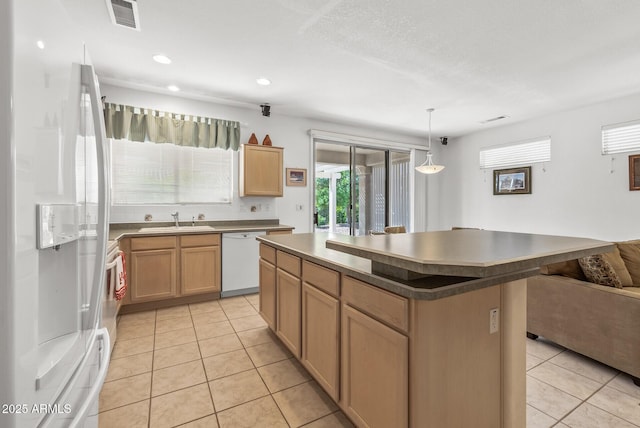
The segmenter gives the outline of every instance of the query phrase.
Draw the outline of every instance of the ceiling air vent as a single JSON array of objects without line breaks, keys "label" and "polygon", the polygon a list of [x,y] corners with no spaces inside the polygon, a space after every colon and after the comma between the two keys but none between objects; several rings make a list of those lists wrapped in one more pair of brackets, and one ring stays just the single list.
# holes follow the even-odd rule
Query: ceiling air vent
[{"label": "ceiling air vent", "polygon": [[140,31],[138,9],[136,0],[106,0],[108,9],[112,22],[117,25]]},{"label": "ceiling air vent", "polygon": [[510,116],[503,115],[481,121],[480,123],[483,124],[484,124],[500,120],[508,118]]}]

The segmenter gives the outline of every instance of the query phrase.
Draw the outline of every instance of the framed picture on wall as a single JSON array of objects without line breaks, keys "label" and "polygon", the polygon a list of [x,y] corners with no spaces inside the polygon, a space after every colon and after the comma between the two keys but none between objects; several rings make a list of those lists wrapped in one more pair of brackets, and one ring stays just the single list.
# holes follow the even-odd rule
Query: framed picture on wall
[{"label": "framed picture on wall", "polygon": [[640,190],[640,155],[629,155],[629,190],[633,191],[636,190]]},{"label": "framed picture on wall", "polygon": [[286,186],[306,186],[306,178],[307,170],[300,168],[286,168]]},{"label": "framed picture on wall", "polygon": [[515,168],[510,169],[494,170],[493,191],[493,195],[522,194],[531,194],[531,166],[527,167]]}]

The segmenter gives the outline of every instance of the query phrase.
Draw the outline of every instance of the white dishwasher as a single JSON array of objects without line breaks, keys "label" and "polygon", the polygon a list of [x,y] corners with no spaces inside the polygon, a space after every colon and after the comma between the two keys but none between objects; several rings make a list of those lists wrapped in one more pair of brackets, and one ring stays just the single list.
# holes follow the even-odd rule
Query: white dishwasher
[{"label": "white dishwasher", "polygon": [[254,231],[250,232],[222,233],[222,288],[221,297],[227,297],[255,293],[259,292],[259,243],[256,239],[257,236],[265,235],[267,231]]}]

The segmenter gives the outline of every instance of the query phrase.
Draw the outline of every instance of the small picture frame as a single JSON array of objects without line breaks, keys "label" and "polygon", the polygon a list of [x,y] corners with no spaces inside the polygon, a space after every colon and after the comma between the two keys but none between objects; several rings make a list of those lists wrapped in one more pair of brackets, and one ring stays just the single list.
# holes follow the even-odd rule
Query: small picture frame
[{"label": "small picture frame", "polygon": [[632,191],[640,190],[640,154],[635,155],[629,155],[629,190]]},{"label": "small picture frame", "polygon": [[286,186],[299,186],[304,187],[307,183],[307,170],[300,168],[286,168]]},{"label": "small picture frame", "polygon": [[531,167],[529,166],[525,167],[498,170],[494,170],[493,191],[494,195],[530,194],[531,194]]}]

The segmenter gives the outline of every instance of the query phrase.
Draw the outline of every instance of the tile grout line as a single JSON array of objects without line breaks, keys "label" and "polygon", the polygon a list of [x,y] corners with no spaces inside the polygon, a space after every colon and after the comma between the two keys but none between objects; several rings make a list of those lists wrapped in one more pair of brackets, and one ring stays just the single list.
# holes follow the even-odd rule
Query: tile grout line
[{"label": "tile grout line", "polygon": [[[622,372],[616,370],[617,373],[610,379],[600,385],[597,389],[586,398],[584,400],[576,396],[534,376],[530,375],[531,376],[538,381],[544,383],[581,401],[578,405],[570,410],[558,420],[554,426],[562,422],[576,410],[584,404],[588,404],[612,416],[637,426],[630,421],[619,415],[611,413],[611,412],[587,401],[603,389]],[[527,373],[534,368],[539,366],[547,362],[575,374],[597,383],[601,383],[596,380],[575,371],[554,363],[550,360],[557,356],[568,351],[573,352],[565,349],[563,351],[551,357],[528,370]],[[555,420],[556,418],[529,403],[526,404]],[[624,394],[629,395],[624,392],[611,387],[617,391]]]},{"label": "tile grout line", "polygon": [[[216,407],[211,389],[211,385],[208,379],[208,376],[206,368],[204,365],[204,357],[202,356],[202,352],[196,331],[195,330],[195,323],[193,319],[193,315],[194,315],[191,311],[191,307],[189,304],[189,310],[194,331],[194,334],[196,338],[196,343],[198,348],[198,352],[200,356],[200,361],[203,367],[206,385],[209,392],[209,398],[210,398],[213,410],[217,425],[220,426],[217,414],[218,413]],[[209,416],[208,415],[202,418]]]},{"label": "tile grout line", "polygon": [[152,400],[153,380],[153,376],[155,361],[155,340],[156,336],[157,314],[157,310],[155,310],[154,324],[153,347],[152,347],[151,376],[149,392],[149,403],[147,421],[147,428],[151,428],[151,416]]}]

